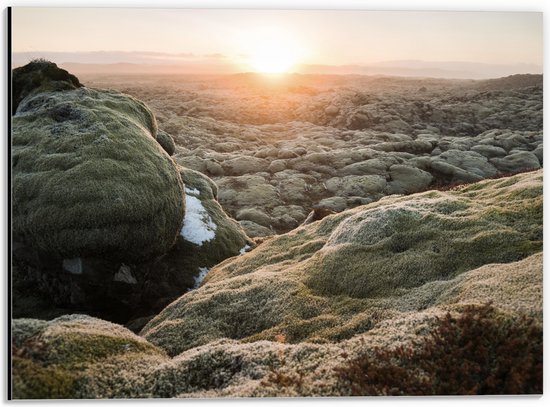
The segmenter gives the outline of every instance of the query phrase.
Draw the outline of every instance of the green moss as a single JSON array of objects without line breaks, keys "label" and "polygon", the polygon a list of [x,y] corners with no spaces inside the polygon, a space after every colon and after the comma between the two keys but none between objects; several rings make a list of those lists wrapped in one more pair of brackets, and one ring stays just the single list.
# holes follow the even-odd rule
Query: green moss
[{"label": "green moss", "polygon": [[12,367],[13,383],[13,394],[15,399],[62,399],[73,398],[78,375],[65,368],[60,368],[56,366],[44,366],[34,361],[18,357],[14,357]]},{"label": "green moss", "polygon": [[13,321],[13,378],[15,398],[82,398],[133,395],[140,394],[143,389],[135,388],[138,382],[134,378],[129,381],[135,371],[142,372],[165,361],[165,353],[123,327],[94,318],[81,315],[72,315],[58,318],[52,321],[41,321],[29,319],[17,319]]},{"label": "green moss", "polygon": [[55,364],[61,364],[67,367],[81,363],[94,363],[106,358],[121,354],[137,353],[144,354],[160,354],[158,350],[152,345],[143,341],[130,340],[129,338],[111,335],[76,332],[72,332],[68,331],[67,333],[57,336],[48,342],[49,350],[46,361]]},{"label": "green moss", "polygon": [[41,93],[26,99],[13,119],[13,230],[16,238],[34,248],[60,258],[89,257],[104,257],[127,261],[141,260],[164,253],[173,245],[180,228],[184,213],[183,185],[175,164],[154,140],[157,129],[154,116],[143,103],[120,93],[81,88],[58,93]]},{"label": "green moss", "polygon": [[[514,192],[537,187],[537,173],[528,173],[514,177],[514,182],[505,188],[496,189],[495,183],[503,180],[484,181],[471,198],[463,189],[447,192],[439,191],[389,198],[339,214],[327,217],[322,220],[268,240],[247,254],[227,260],[212,270],[201,288],[180,298],[162,312],[143,329],[144,336],[173,355],[190,348],[218,338],[233,338],[248,342],[262,339],[273,340],[278,335],[283,335],[288,343],[303,341],[339,341],[372,330],[400,313],[415,312],[453,300],[452,290],[467,286],[459,277],[486,264],[516,262],[542,250],[542,222],[541,197],[528,197],[510,202],[507,197]],[[505,294],[501,289],[499,298],[504,308],[516,294],[509,290]],[[533,301],[526,308],[537,307]]]}]

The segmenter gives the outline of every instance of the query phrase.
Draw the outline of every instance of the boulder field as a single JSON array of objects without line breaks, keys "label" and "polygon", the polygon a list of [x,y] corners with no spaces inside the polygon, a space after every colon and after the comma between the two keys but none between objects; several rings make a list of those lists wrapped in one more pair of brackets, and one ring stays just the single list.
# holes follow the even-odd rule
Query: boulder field
[{"label": "boulder field", "polygon": [[542,76],[522,75],[487,81],[475,81],[294,75],[268,86],[251,74],[202,79],[132,77],[121,92],[83,85],[103,83],[101,78],[85,82],[50,62],[39,60],[13,71],[12,152],[12,395],[18,399],[54,399],[494,394],[542,394],[543,214]]},{"label": "boulder field", "polygon": [[184,166],[205,173],[218,184],[220,205],[252,236],[267,236],[292,230],[302,223],[313,209],[325,208],[339,212],[375,201],[390,194],[406,194],[539,168],[543,165],[542,101],[542,75],[518,75],[490,80],[446,80],[442,79],[325,75],[288,75],[273,82],[254,74],[211,77],[152,76],[147,78],[89,76],[88,80],[98,86],[116,87],[146,102],[156,116],[161,126],[173,135],[176,141],[174,160]]}]

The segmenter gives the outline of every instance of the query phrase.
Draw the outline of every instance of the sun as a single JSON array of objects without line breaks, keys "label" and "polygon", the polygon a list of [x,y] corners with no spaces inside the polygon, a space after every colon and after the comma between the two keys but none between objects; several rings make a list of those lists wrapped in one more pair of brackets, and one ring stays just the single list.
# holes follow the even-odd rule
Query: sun
[{"label": "sun", "polygon": [[258,44],[251,58],[250,64],[255,71],[265,73],[283,73],[288,71],[296,62],[295,52],[289,46],[275,39],[270,41],[263,41]]},{"label": "sun", "polygon": [[288,72],[299,62],[301,53],[299,47],[288,36],[281,32],[276,30],[265,30],[257,33],[250,40],[248,65],[256,72],[275,74],[279,74]]}]

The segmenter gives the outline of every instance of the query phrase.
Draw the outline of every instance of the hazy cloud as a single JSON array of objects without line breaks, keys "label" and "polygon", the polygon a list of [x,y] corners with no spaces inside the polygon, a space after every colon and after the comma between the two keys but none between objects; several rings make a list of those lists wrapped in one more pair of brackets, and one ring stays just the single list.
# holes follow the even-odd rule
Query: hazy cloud
[{"label": "hazy cloud", "polygon": [[227,58],[224,54],[217,53],[200,55],[192,53],[172,53],[149,51],[104,51],[82,52],[59,52],[37,51],[35,52],[16,52],[12,54],[12,66],[18,66],[23,65],[36,58],[44,58],[57,63],[103,64],[127,63],[136,64],[173,64],[206,60],[219,60]]}]

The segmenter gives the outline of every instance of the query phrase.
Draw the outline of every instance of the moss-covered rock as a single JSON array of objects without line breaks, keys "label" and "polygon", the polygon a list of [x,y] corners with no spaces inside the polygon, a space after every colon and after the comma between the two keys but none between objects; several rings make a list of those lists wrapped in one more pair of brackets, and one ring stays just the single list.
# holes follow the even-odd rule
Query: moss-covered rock
[{"label": "moss-covered rock", "polygon": [[140,271],[141,275],[153,273],[164,281],[169,281],[173,291],[164,299],[171,301],[187,290],[197,287],[211,267],[230,257],[239,255],[247,245],[252,246],[251,241],[238,223],[226,214],[216,199],[217,193],[217,186],[210,178],[196,171],[187,168],[179,167],[180,174],[185,186],[186,214],[174,247],[163,256],[151,263],[144,264],[140,269],[146,269],[150,271]]},{"label": "moss-covered rock", "polygon": [[[134,370],[143,371],[146,366],[150,368],[166,360],[164,352],[131,332],[117,325],[83,315],[67,315],[48,322],[31,319],[17,319],[12,322],[13,380],[13,396],[17,399],[46,399],[120,397],[140,396],[142,389],[128,387],[128,380]],[[133,376],[134,385],[138,384]]]},{"label": "moss-covered rock", "polygon": [[[442,292],[458,285],[457,277],[486,264],[515,262],[542,250],[542,175],[540,171],[502,179],[482,182],[448,192],[432,191],[404,197],[389,197],[372,204],[327,217],[322,220],[269,240],[248,254],[222,263],[210,272],[201,288],[178,299],[149,323],[141,333],[173,355],[192,347],[205,344],[219,338],[228,338],[250,341],[273,338],[281,333],[290,342],[311,341],[318,342],[341,340],[372,329],[383,321],[403,312],[414,312],[434,305]],[[520,293],[519,287],[517,292],[508,291],[500,299]]]},{"label": "moss-covered rock", "polygon": [[175,143],[171,135],[162,130],[159,129],[157,132],[156,139],[157,141],[161,146],[167,153],[167,154],[171,156],[175,153],[176,147]]},{"label": "moss-covered rock", "polygon": [[59,91],[76,89],[83,86],[79,81],[77,77],[62,69],[58,68],[56,64],[45,60],[35,60],[24,66],[16,68],[12,72],[12,114],[15,114],[20,103],[23,99],[30,95],[47,91]]},{"label": "moss-covered rock", "polygon": [[183,185],[175,164],[155,141],[157,126],[154,116],[144,104],[133,98],[114,91],[101,91],[85,88],[59,92],[48,91],[31,94],[21,102],[12,122],[13,206],[13,226],[14,238],[42,252],[61,259],[84,257],[94,257],[132,261],[147,259],[164,253],[172,247],[178,234],[184,214]]}]

